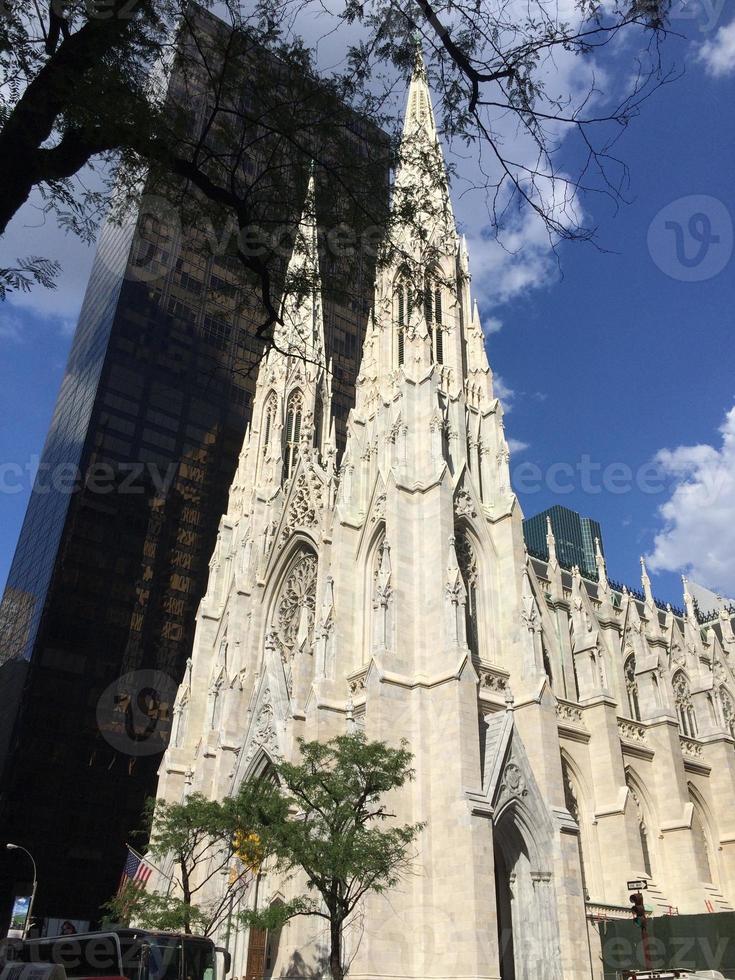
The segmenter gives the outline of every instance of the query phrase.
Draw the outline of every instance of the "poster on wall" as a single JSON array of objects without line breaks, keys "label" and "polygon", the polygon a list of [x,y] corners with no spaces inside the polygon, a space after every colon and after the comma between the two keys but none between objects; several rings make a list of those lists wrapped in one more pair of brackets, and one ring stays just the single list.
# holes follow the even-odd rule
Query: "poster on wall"
[{"label": "poster on wall", "polygon": [[23,938],[29,914],[31,899],[31,895],[24,895],[20,896],[15,896],[12,909],[10,925],[7,935],[8,938],[12,938],[19,939]]}]

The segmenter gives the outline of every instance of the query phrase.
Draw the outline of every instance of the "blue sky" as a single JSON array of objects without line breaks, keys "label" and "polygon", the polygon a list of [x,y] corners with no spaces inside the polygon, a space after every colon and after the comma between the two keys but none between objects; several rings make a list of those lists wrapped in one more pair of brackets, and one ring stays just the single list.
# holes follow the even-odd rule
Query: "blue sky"
[{"label": "blue sky", "polygon": [[[704,585],[735,596],[735,411],[733,320],[735,285],[732,229],[735,213],[732,106],[735,102],[735,21],[717,0],[702,0],[699,16],[679,17],[673,25],[686,36],[667,41],[666,58],[686,70],[683,77],[654,94],[616,147],[631,169],[630,203],[615,212],[599,198],[583,202],[604,251],[582,244],[561,247],[562,278],[534,242],[523,248],[515,264],[526,261],[528,274],[518,288],[504,289],[495,276],[480,284],[471,239],[470,258],[488,332],[488,352],[507,406],[506,431],[512,442],[512,474],[526,515],[558,502],[598,519],[603,527],[610,576],[637,586],[640,554],[652,555],[654,592],[671,602],[681,603],[680,570],[687,569]],[[58,293],[42,293],[0,306],[0,584],[5,581],[30,491],[29,471],[42,448],[91,261],[91,252],[52,228],[38,228],[37,213],[27,208],[0,243],[0,260],[33,251],[60,257],[65,267]]]}]

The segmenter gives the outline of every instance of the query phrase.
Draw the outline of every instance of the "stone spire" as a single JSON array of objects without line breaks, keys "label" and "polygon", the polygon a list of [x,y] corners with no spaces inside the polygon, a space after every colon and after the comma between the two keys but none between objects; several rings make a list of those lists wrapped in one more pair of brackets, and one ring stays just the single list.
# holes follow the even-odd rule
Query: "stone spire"
[{"label": "stone spire", "polygon": [[413,135],[418,132],[424,132],[438,146],[438,137],[428,83],[428,77],[421,44],[417,41],[416,46],[412,76],[409,86],[403,131],[404,139]]},{"label": "stone spire", "polygon": [[558,566],[558,559],[556,551],[556,543],[551,521],[550,517],[547,515],[546,519],[547,533],[546,537],[548,553],[548,563],[551,568],[556,569]]},{"label": "stone spire", "polygon": [[481,323],[477,301],[473,303],[472,315],[466,331],[467,369],[468,398],[473,401],[478,398],[486,404],[493,399],[493,376],[488,359],[485,344],[485,339]]},{"label": "stone spire", "polygon": [[305,200],[286,274],[284,294],[281,306],[281,321],[274,326],[273,344],[260,363],[250,424],[244,445],[236,480],[239,487],[276,486],[289,476],[300,454],[313,448],[323,455],[330,447],[331,403],[330,374],[326,368],[316,214],[314,173],[312,168],[308,181]]},{"label": "stone spire", "polygon": [[606,563],[601,548],[599,538],[595,537],[594,541],[595,551],[595,559],[598,575],[598,580],[601,591],[607,592],[609,588],[606,571]]},{"label": "stone spire", "polygon": [[649,628],[656,633],[660,633],[660,628],[658,611],[652,591],[650,578],[648,574],[644,557],[640,556],[641,572],[641,579],[645,600],[644,606],[649,624]]},{"label": "stone spire", "polygon": [[682,574],[683,598],[687,618],[694,626],[698,628],[698,621],[696,615],[694,600],[689,588],[688,578]]},{"label": "stone spire", "polygon": [[551,595],[554,600],[558,600],[563,598],[563,587],[561,569],[556,550],[556,541],[552,526],[550,517],[547,516],[546,520],[547,532],[546,538],[548,555],[547,572],[551,588]]},{"label": "stone spire", "polygon": [[439,251],[457,253],[459,242],[450,199],[446,170],[435,121],[425,65],[420,45],[417,45],[416,58],[409,88],[397,170],[393,190],[392,211],[396,223],[392,234],[397,245],[410,253],[422,252],[428,244]]},{"label": "stone spire", "polygon": [[274,345],[280,351],[302,357],[323,366],[325,348],[319,265],[316,212],[315,181],[312,167],[308,182],[305,201],[286,274],[284,298],[281,310],[282,323],[277,323],[274,329]]}]

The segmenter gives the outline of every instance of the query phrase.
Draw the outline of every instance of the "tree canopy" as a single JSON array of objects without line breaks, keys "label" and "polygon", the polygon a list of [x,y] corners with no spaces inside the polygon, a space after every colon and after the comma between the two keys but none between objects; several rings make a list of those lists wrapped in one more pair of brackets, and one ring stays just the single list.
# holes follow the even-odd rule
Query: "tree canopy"
[{"label": "tree canopy", "polygon": [[[399,748],[368,740],[358,732],[324,742],[299,740],[299,760],[276,762],[264,776],[244,782],[236,795],[214,802],[197,793],[174,805],[159,800],[149,808],[152,829],[147,859],[160,869],[157,887],[149,892],[132,884],[108,904],[112,916],[144,926],[210,934],[231,914],[239,898],[248,907],[238,915],[245,925],[277,930],[291,918],[304,915],[320,917],[328,923],[330,939],[330,970],[334,980],[343,977],[343,927],[366,894],[389,891],[411,872],[414,844],[423,827],[422,823],[399,823],[390,806],[393,794],[413,778],[412,755],[404,742]],[[285,901],[258,908],[257,884],[264,873],[291,895]]]},{"label": "tree canopy", "polygon": [[245,868],[233,864],[238,844],[227,814],[221,804],[194,792],[181,803],[167,803],[163,800],[149,801],[146,811],[144,834],[150,833],[146,858],[159,875],[157,888],[149,890],[135,880],[129,881],[106,905],[107,914],[116,921],[133,922],[142,927],[209,936],[217,929],[229,913],[232,899],[247,888],[249,877]]},{"label": "tree canopy", "polygon": [[414,843],[423,824],[398,824],[389,806],[390,794],[413,778],[412,756],[405,743],[398,750],[380,742],[368,742],[361,733],[335,737],[327,742],[299,740],[300,758],[296,763],[280,762],[274,766],[272,782],[245,783],[231,805],[239,820],[257,833],[266,866],[283,879],[306,883],[306,891],[262,911],[252,907],[241,915],[247,924],[275,928],[296,915],[312,915],[325,919],[330,926],[330,970],[333,980],[341,980],[344,971],[342,938],[344,926],[360,901],[368,893],[381,893],[396,886],[411,869]]},{"label": "tree canopy", "polygon": [[[489,221],[500,234],[518,207],[530,210],[544,225],[552,242],[593,236],[580,216],[579,195],[590,190],[618,198],[625,188],[625,164],[612,153],[615,141],[654,88],[669,77],[658,52],[671,0],[440,0],[347,0],[326,9],[318,0],[200,0],[38,0],[2,0],[0,26],[0,235],[35,187],[43,197],[43,206],[71,231],[90,239],[113,196],[123,208],[153,186],[185,214],[187,226],[213,220],[248,232],[250,247],[232,250],[257,289],[266,314],[260,331],[267,337],[279,315],[274,284],[283,263],[272,232],[298,216],[283,206],[289,170],[314,158],[355,209],[341,220],[369,225],[384,220],[376,194],[354,194],[364,172],[384,181],[388,148],[394,151],[404,88],[419,40],[425,54],[441,132],[473,161],[471,183],[485,192]],[[622,35],[632,39],[623,52],[629,86],[616,94],[601,90],[596,68],[599,53]],[[53,281],[56,269],[38,257],[28,257],[0,276],[7,291]],[[355,118],[343,104],[393,137],[367,160],[354,144]],[[269,52],[258,61],[254,97],[238,99],[235,81],[248,66],[256,49]],[[559,147],[572,135],[575,145],[563,159]],[[575,71],[560,71],[561,60],[575,57]],[[213,31],[207,8],[221,18],[221,28]],[[264,146],[266,159],[252,165]],[[180,82],[168,85],[176,71]]]}]

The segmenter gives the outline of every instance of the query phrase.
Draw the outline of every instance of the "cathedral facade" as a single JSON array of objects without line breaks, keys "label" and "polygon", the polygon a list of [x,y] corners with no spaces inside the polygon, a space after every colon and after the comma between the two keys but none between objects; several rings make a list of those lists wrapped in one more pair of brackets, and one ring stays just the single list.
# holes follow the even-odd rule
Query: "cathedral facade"
[{"label": "cathedral facade", "polygon": [[[199,611],[194,651],[175,703],[172,739],[160,769],[159,796],[173,803],[194,790],[219,799],[281,758],[295,758],[297,738],[322,739],[361,728],[369,739],[409,743],[417,777],[392,800],[399,822],[424,822],[412,875],[384,896],[369,896],[344,937],[351,978],[579,980],[602,975],[596,920],[628,913],[627,878],[646,878],[654,913],[721,911],[735,906],[735,638],[728,609],[703,623],[685,586],[684,610],[663,609],[654,599],[644,565],[641,592],[611,585],[598,547],[596,576],[560,566],[550,526],[548,559],[529,554],[524,545],[521,509],[510,484],[508,446],[476,304],[472,303],[468,253],[455,228],[424,68],[418,63],[411,83],[393,205],[398,210],[421,181],[419,161],[441,171],[403,233],[402,256],[380,268],[344,454],[338,465],[320,301],[314,188],[312,179],[289,274],[312,285],[288,295],[275,344],[261,364],[253,410]],[[320,976],[328,939],[315,920],[295,919],[276,938],[232,930],[235,976]],[[281,884],[264,873],[255,892],[261,905],[284,898]]]}]

